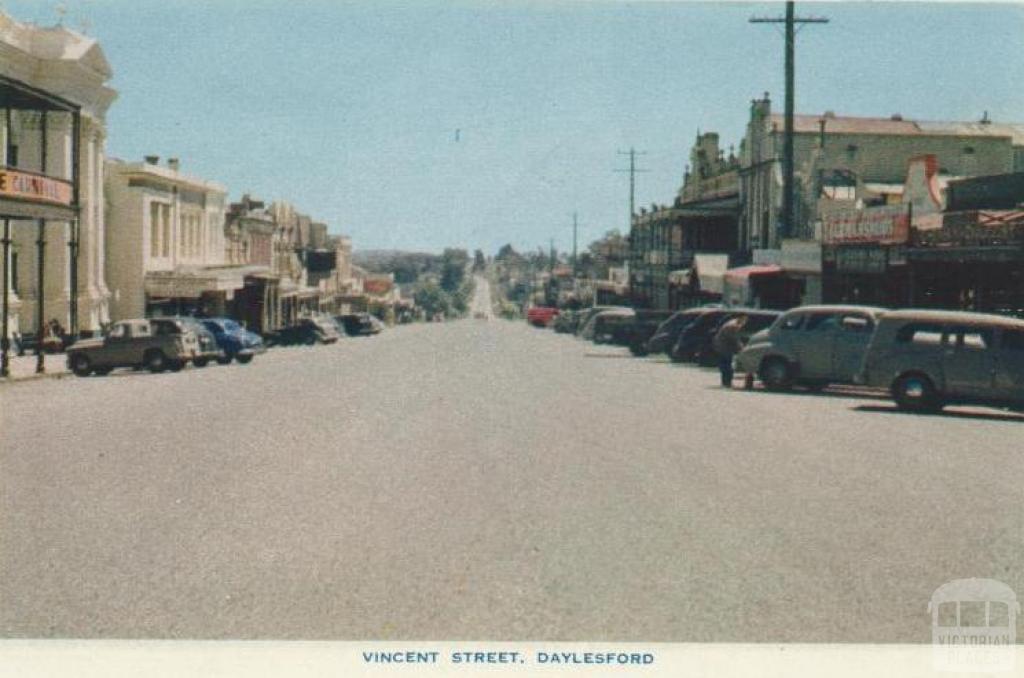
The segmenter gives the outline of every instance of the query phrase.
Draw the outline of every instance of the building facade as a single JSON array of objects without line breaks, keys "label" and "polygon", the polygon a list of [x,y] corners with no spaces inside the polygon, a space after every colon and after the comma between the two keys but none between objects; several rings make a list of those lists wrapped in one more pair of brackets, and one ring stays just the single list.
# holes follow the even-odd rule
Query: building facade
[{"label": "building facade", "polygon": [[5,282],[4,308],[5,342],[18,337],[39,337],[55,324],[72,336],[96,334],[109,319],[109,293],[105,278],[105,210],[103,173],[107,110],[117,95],[107,84],[113,73],[97,41],[62,26],[46,28],[18,22],[0,12],[0,137],[0,169],[4,177],[0,185],[0,216],[4,230],[0,274]]},{"label": "building facade", "polygon": [[227,265],[224,230],[226,190],[218,184],[191,176],[180,171],[178,160],[171,158],[162,166],[157,156],[149,156],[142,162],[108,161],[106,183],[109,206],[107,235],[108,281],[113,293],[112,316],[117,319],[163,314],[223,315],[227,304],[243,285],[243,270]]}]

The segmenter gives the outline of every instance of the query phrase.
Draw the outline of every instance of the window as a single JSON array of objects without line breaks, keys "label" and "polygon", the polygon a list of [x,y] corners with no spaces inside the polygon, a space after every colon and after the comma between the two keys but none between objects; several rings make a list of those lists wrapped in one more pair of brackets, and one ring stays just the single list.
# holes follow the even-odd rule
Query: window
[{"label": "window", "polygon": [[960,601],[960,627],[986,627],[986,601]]},{"label": "window", "polygon": [[941,325],[924,323],[911,323],[903,327],[897,332],[896,341],[900,343],[912,343],[917,345],[932,346],[942,345],[944,329]]},{"label": "window", "polygon": [[839,324],[844,331],[857,334],[869,333],[874,329],[874,323],[870,318],[859,314],[842,315],[839,319]]},{"label": "window", "polygon": [[151,336],[151,331],[149,323],[137,323],[132,326],[132,337],[146,337]]},{"label": "window", "polygon": [[812,314],[808,316],[804,326],[805,331],[829,331],[838,328],[838,316],[832,314],[820,313],[818,314]]},{"label": "window", "polygon": [[160,216],[160,204],[155,202],[150,202],[150,257],[159,257],[161,252],[160,245]]},{"label": "window", "polygon": [[1024,351],[1024,330],[1016,330],[1004,329],[1002,333],[1002,346],[1004,349],[1016,351]]},{"label": "window", "polygon": [[18,252],[11,252],[10,259],[10,267],[11,291],[15,294],[19,294],[19,287]]},{"label": "window", "polygon": [[113,326],[109,332],[107,336],[110,338],[119,339],[127,337],[127,327],[124,323],[120,323]]},{"label": "window", "polygon": [[789,315],[783,317],[780,324],[780,328],[783,330],[794,330],[799,329],[804,319],[803,314],[795,314]]},{"label": "window", "polygon": [[171,239],[170,208],[170,204],[160,204],[160,217],[162,237],[161,242],[161,255],[164,257],[170,257]]},{"label": "window", "polygon": [[985,350],[993,345],[993,329],[982,327],[956,327],[951,330],[950,335],[955,341],[955,345],[958,350],[976,351]]},{"label": "window", "polygon": [[988,627],[1009,627],[1009,613],[1007,603],[998,601],[988,601],[989,608]]},{"label": "window", "polygon": [[957,611],[957,602],[953,601],[940,603],[938,607],[937,624],[940,627],[949,628],[958,626]]}]

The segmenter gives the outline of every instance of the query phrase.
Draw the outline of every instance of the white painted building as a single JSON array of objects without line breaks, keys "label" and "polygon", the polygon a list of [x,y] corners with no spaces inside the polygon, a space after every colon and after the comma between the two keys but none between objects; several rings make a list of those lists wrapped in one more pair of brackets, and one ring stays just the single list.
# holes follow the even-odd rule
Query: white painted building
[{"label": "white painted building", "polygon": [[[77,213],[80,231],[77,264],[77,329],[84,334],[96,333],[109,318],[109,293],[105,280],[105,225],[103,180],[106,111],[117,95],[107,84],[113,73],[96,40],[62,26],[44,27],[18,22],[0,11],[0,169],[10,177],[36,177],[51,190],[68,191],[68,199],[61,201],[73,213],[72,185],[74,157],[78,156]],[[0,274],[8,277],[8,327],[11,334],[33,335],[37,330],[38,299],[43,299],[43,324],[53,319],[72,332],[71,240],[74,218],[43,218],[44,280],[42,292],[38,289],[39,221],[27,210],[7,209],[3,215],[12,236],[7,261],[0,257]],[[39,108],[24,97],[29,90],[67,102],[78,111]],[[28,199],[40,205],[55,202],[41,193]],[[75,150],[73,140],[76,114],[79,121],[79,146]]]},{"label": "white painted building", "polygon": [[224,230],[227,192],[223,186],[182,173],[175,158],[162,165],[157,157],[149,156],[142,162],[107,161],[106,188],[109,205],[107,237],[108,280],[112,293],[112,315],[116,320],[166,313],[193,313],[222,314],[226,303],[243,284],[244,269],[226,263]]}]

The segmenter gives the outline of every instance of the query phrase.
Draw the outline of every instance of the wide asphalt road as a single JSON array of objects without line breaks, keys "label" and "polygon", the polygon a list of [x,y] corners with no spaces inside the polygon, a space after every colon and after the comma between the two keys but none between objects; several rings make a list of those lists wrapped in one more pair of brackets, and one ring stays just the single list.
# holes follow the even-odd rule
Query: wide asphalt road
[{"label": "wide asphalt road", "polygon": [[929,596],[941,583],[960,577],[992,577],[1024,594],[1024,419],[985,409],[928,417],[896,413],[886,401],[844,394],[784,395],[719,389],[716,373],[642,358],[509,321],[467,321],[399,327],[374,338],[346,339],[331,347],[275,349],[248,366],[190,368],[179,374],[122,373],[0,386],[0,632],[7,637],[238,639],[399,639],[930,642]]}]

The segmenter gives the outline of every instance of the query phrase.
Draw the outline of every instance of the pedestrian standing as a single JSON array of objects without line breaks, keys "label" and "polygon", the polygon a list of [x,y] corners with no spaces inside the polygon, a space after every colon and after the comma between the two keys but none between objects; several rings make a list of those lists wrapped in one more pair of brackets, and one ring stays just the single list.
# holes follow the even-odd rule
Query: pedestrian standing
[{"label": "pedestrian standing", "polygon": [[713,348],[718,356],[718,364],[721,377],[721,385],[726,388],[731,388],[734,375],[733,365],[734,357],[742,350],[744,343],[742,331],[747,321],[747,315],[739,315],[724,323],[716,333],[712,343]]}]

